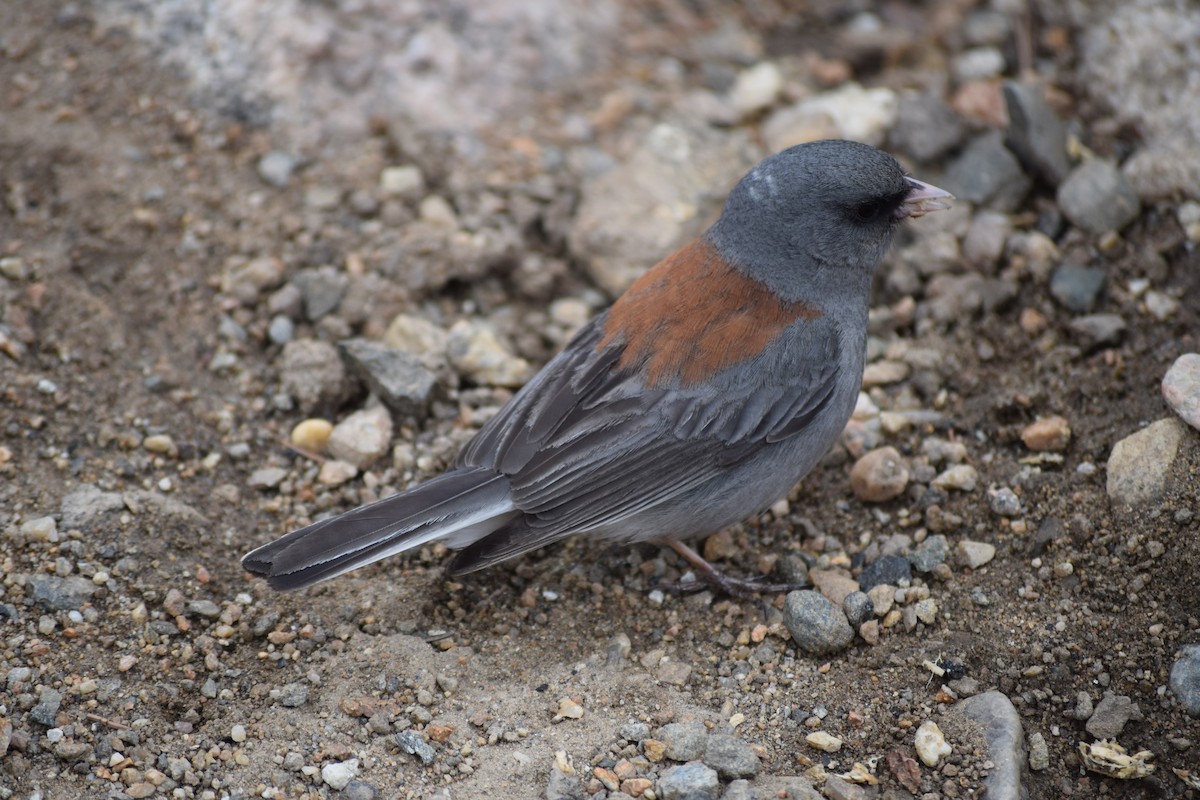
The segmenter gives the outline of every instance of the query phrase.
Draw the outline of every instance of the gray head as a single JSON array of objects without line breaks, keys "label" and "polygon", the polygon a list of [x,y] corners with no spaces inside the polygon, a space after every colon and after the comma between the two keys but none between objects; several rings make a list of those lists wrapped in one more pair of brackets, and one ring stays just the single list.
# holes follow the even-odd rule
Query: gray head
[{"label": "gray head", "polygon": [[864,302],[872,275],[901,221],[943,206],[937,201],[950,195],[906,176],[894,158],[868,145],[844,140],[824,140],[796,146],[765,159],[739,182],[726,201],[723,213],[707,234],[720,253],[736,268],[768,285],[777,294],[787,300],[815,299],[814,292],[828,300],[844,298]]}]

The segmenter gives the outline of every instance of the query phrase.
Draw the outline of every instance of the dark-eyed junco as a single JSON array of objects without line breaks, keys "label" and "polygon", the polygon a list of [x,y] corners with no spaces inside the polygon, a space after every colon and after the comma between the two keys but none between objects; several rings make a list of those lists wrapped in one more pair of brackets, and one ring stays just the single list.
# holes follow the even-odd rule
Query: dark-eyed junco
[{"label": "dark-eyed junco", "polygon": [[[449,568],[456,573],[474,571],[574,534],[619,541],[663,540],[711,578],[713,570],[680,540],[710,534],[767,507],[788,493],[834,443],[853,410],[863,374],[870,288],[873,273],[901,221],[945,206],[946,192],[906,176],[895,159],[865,144],[835,140],[798,145],[764,160],[735,186],[717,222],[705,233],[649,270],[606,311],[587,324],[461,451],[453,470],[408,490],[297,530],[244,556],[243,566],[283,591],[300,588],[436,540],[458,551]],[[737,593],[753,585],[728,579],[721,587]]]}]

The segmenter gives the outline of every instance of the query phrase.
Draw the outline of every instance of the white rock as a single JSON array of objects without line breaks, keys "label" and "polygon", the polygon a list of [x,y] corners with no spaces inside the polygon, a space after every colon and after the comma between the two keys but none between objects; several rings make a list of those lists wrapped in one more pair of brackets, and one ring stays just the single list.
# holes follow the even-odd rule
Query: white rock
[{"label": "white rock", "polygon": [[347,761],[330,763],[325,765],[320,769],[323,782],[335,790],[342,791],[357,775],[359,763],[357,759],[351,759]]},{"label": "white rock", "polygon": [[936,476],[932,483],[935,487],[945,489],[953,489],[963,491],[973,491],[978,483],[978,472],[973,466],[966,464],[956,464]]},{"label": "white rock", "polygon": [[385,167],[380,174],[380,188],[385,195],[395,197],[414,197],[419,196],[425,187],[424,177],[420,169],[413,165]]},{"label": "white rock", "polygon": [[453,367],[475,383],[491,386],[520,387],[531,377],[533,370],[527,361],[510,353],[500,341],[492,328],[484,323],[466,320],[461,320],[450,329],[446,351]]},{"label": "white rock", "polygon": [[775,100],[783,85],[783,78],[777,66],[770,62],[762,62],[741,72],[738,76],[729,94],[729,100],[739,117],[749,116],[770,106]]},{"label": "white rock", "polygon": [[335,459],[347,462],[362,470],[366,469],[387,451],[393,431],[393,425],[390,412],[381,405],[355,412],[336,425],[329,437],[327,447],[329,454]]},{"label": "white rock", "polygon": [[918,728],[915,738],[915,749],[922,762],[929,767],[936,767],[942,758],[952,753],[952,748],[946,741],[943,734],[934,721],[927,721]]},{"label": "white rock", "polygon": [[866,89],[852,81],[832,91],[816,95],[788,108],[781,109],[772,114],[763,125],[763,135],[769,151],[775,152],[807,141],[832,136],[879,145],[894,122],[897,114],[898,100],[895,92],[885,88]]},{"label": "white rock", "polygon": [[1186,422],[1194,428],[1200,429],[1200,354],[1190,353],[1178,357],[1164,377],[1162,383],[1162,391],[1164,398],[1173,410]]}]

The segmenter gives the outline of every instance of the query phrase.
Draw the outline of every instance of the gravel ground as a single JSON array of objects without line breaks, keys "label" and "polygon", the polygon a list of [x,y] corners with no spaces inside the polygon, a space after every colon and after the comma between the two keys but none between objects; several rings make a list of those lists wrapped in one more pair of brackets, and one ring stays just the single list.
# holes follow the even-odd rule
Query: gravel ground
[{"label": "gravel ground", "polygon": [[[724,798],[1200,797],[1200,255],[1200,118],[1195,117],[1200,13],[1186,3],[935,2],[916,5],[695,2],[291,3],[143,4],[109,0],[0,6],[0,598],[0,800],[114,797]],[[295,527],[431,477],[538,366],[644,268],[705,226],[734,180],[766,152],[820,136],[848,136],[885,147],[960,202],[911,226],[877,280],[865,393],[842,442],[786,501],[699,544],[726,570],[809,586],[752,602],[671,591],[688,569],[669,551],[567,542],[457,581],[444,576],[445,550],[429,548],[294,595],[277,595],[239,570],[240,554]]]}]

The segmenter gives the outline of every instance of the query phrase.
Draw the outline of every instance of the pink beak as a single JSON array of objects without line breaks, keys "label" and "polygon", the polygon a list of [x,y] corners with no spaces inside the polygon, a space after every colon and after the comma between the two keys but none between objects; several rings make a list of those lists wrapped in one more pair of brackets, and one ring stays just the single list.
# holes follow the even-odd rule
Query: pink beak
[{"label": "pink beak", "polygon": [[899,208],[896,213],[899,218],[917,218],[933,211],[946,209],[950,207],[948,201],[955,199],[953,195],[939,188],[910,177],[904,178],[912,188]]}]

